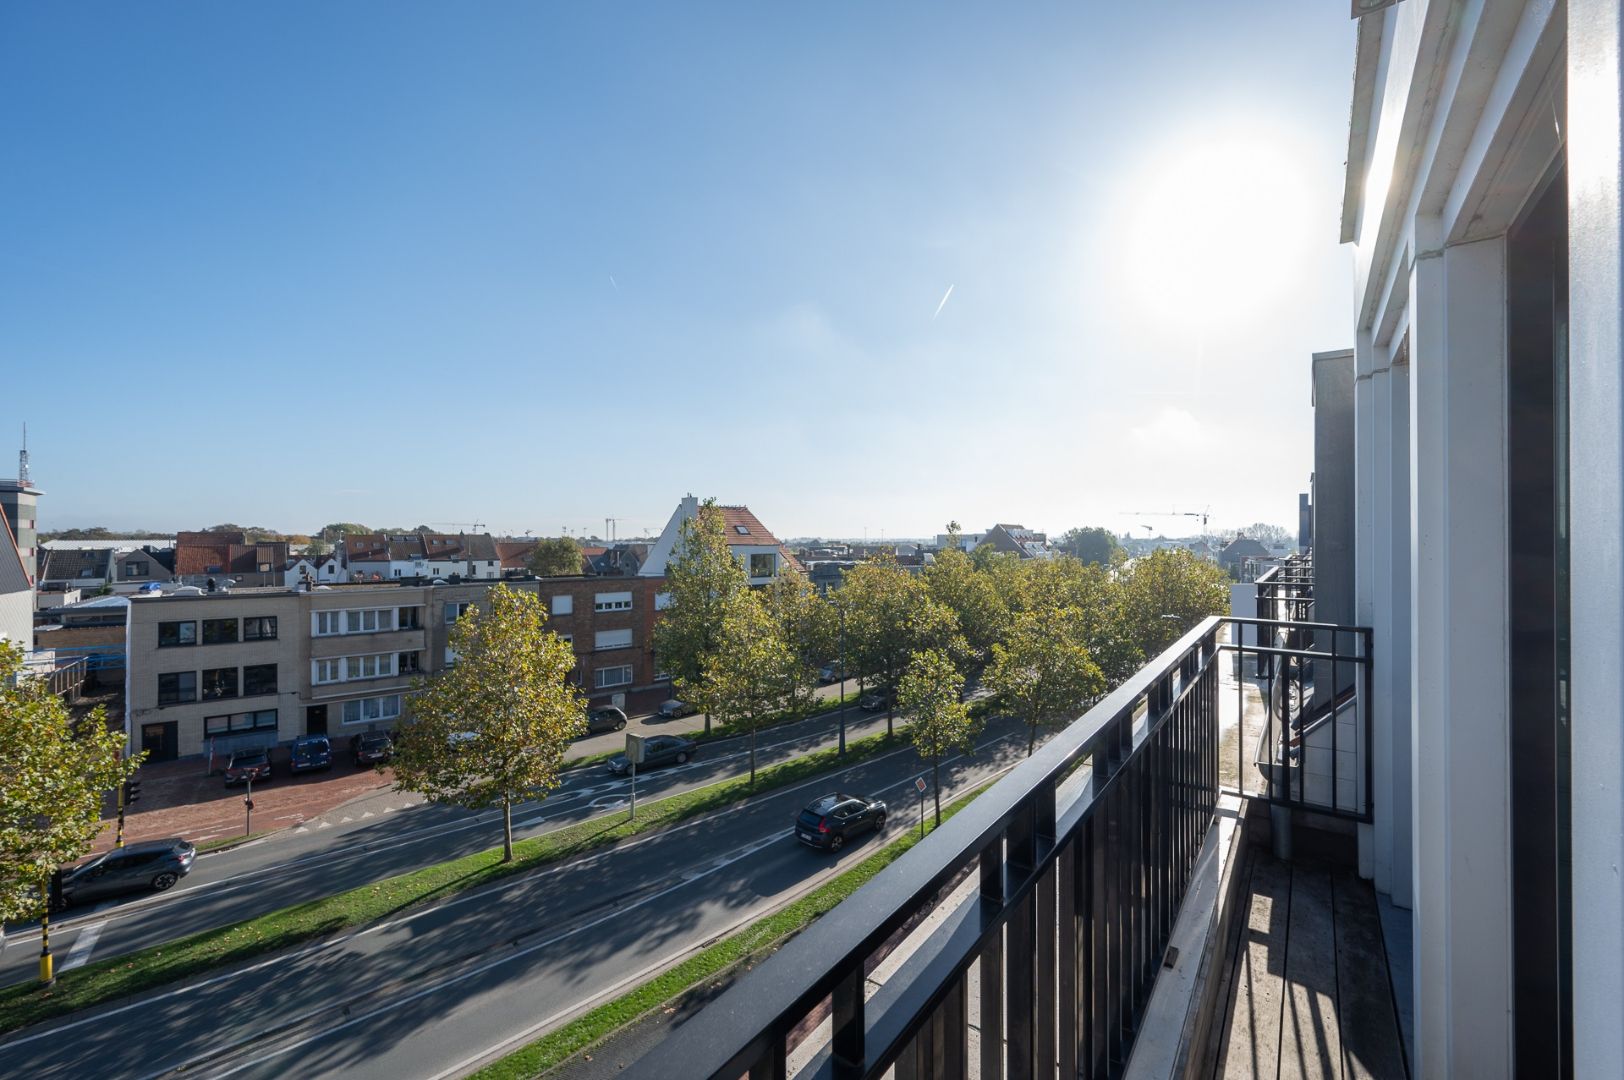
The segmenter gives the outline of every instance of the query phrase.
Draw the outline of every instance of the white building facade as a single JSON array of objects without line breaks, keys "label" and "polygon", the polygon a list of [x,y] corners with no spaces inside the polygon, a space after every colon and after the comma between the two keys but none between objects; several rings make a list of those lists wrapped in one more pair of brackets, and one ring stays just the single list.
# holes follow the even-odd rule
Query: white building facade
[{"label": "white building facade", "polygon": [[1342,233],[1355,252],[1355,620],[1374,629],[1374,822],[1361,834],[1362,857],[1379,891],[1410,912],[1414,942],[1416,1076],[1618,1076],[1624,1060],[1624,590],[1620,576],[1624,507],[1624,246],[1620,169],[1624,139],[1620,0],[1461,3],[1403,0],[1360,18]]}]

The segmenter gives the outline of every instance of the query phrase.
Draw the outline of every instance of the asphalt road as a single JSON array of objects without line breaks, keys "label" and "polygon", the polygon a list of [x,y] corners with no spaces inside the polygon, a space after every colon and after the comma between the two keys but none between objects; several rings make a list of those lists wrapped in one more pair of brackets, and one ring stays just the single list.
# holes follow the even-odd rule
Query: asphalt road
[{"label": "asphalt road", "polygon": [[[803,847],[789,833],[795,812],[822,791],[840,788],[879,796],[891,803],[888,837],[917,826],[919,759],[906,747],[832,777],[819,778],[567,864],[504,882],[344,937],[295,949],[192,984],[18,1033],[0,1043],[6,1074],[36,1077],[125,1076],[355,1077],[399,1080],[459,1075],[493,1052],[540,1034],[821,882],[876,849],[879,839],[853,842],[838,858]],[[944,789],[963,790],[1012,765],[1024,755],[1023,728],[1002,720],[988,727],[974,753],[943,764]]]},{"label": "asphalt road", "polygon": [[[127,953],[496,846],[501,842],[500,809],[474,813],[455,806],[425,805],[304,833],[288,831],[227,851],[199,856],[191,873],[166,894],[138,894],[69,911],[51,922],[51,942],[58,972],[89,961]],[[573,769],[546,799],[515,807],[515,838],[534,836],[600,815],[626,812],[630,781],[611,777],[602,765]],[[739,738],[703,743],[695,760],[638,775],[639,801],[693,789],[748,772],[748,740]],[[773,729],[758,736],[757,767],[788,760],[837,742],[838,713]],[[38,928],[9,929],[0,959],[0,987],[37,978]],[[848,739],[884,730],[884,716],[847,709]]]}]

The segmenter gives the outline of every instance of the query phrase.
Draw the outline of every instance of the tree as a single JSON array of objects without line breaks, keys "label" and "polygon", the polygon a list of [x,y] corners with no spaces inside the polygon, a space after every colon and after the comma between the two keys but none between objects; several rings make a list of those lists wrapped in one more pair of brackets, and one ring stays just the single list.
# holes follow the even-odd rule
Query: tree
[{"label": "tree", "polygon": [[1002,638],[1009,624],[1010,610],[992,574],[978,570],[970,556],[956,546],[942,548],[936,555],[934,563],[925,571],[924,578],[930,597],[953,612],[968,648],[978,662],[985,662],[994,643]]},{"label": "tree", "polygon": [[1058,546],[1062,551],[1075,557],[1085,563],[1094,563],[1110,566],[1116,558],[1120,545],[1115,535],[1106,529],[1097,527],[1071,528],[1059,538]]},{"label": "tree", "polygon": [[576,662],[570,645],[546,628],[547,610],[538,596],[496,584],[487,593],[488,612],[472,607],[453,624],[449,643],[457,658],[455,665],[416,685],[420,692],[408,700],[407,719],[401,728],[393,764],[397,788],[422,793],[430,799],[478,809],[500,803],[503,810],[503,862],[512,860],[512,804],[543,796],[557,784],[561,764],[572,739],[585,731],[585,701],[567,679]]},{"label": "tree", "polygon": [[1229,581],[1221,568],[1182,549],[1162,549],[1134,562],[1124,575],[1119,613],[1124,638],[1136,645],[1142,662],[1160,653],[1207,616],[1222,614],[1229,609]]},{"label": "tree", "polygon": [[[729,597],[748,588],[746,573],[727,545],[722,514],[713,499],[707,499],[695,515],[680,524],[678,543],[667,564],[665,590],[669,601],[654,627],[653,641],[659,670],[669,673],[678,692],[696,704],[708,696],[705,663],[719,642],[723,614]],[[704,730],[709,733],[712,721],[707,711]]]},{"label": "tree", "polygon": [[903,709],[911,718],[909,737],[921,757],[931,764],[936,826],[941,824],[941,795],[939,771],[941,757],[954,750],[970,748],[976,728],[962,699],[963,680],[947,653],[939,649],[927,649],[912,656],[900,683],[898,696]]},{"label": "tree", "polygon": [[[851,569],[845,576],[841,599],[846,611],[847,654],[855,660],[861,686],[868,675],[876,676],[882,685],[894,691],[913,653],[929,648],[966,649],[952,610],[932,599],[924,581],[902,569],[891,556],[883,555]],[[894,734],[895,698],[889,696],[887,704],[888,734]]]},{"label": "tree", "polygon": [[539,577],[575,576],[582,573],[582,556],[579,546],[568,537],[540,539],[527,560],[528,568]]},{"label": "tree", "polygon": [[784,572],[762,589],[761,596],[767,613],[795,660],[792,700],[795,707],[804,708],[810,706],[821,666],[834,658],[838,648],[838,615],[832,604],[818,593],[801,573]]},{"label": "tree", "polygon": [[759,594],[746,588],[732,593],[724,600],[722,618],[715,646],[705,654],[703,687],[694,702],[730,729],[748,733],[750,740],[750,785],[755,781],[757,732],[768,718],[783,711],[793,696],[799,662],[779,631]]},{"label": "tree", "polygon": [[104,708],[98,707],[77,724],[45,680],[23,675],[23,652],[18,646],[0,639],[0,787],[0,923],[46,915],[47,881],[56,868],[86,855],[100,830],[104,794],[117,788],[135,772],[145,753],[121,760],[124,735],[107,727]]},{"label": "tree", "polygon": [[1083,613],[1074,607],[1044,607],[1018,615],[1006,642],[995,644],[987,681],[993,690],[1026,721],[1029,731],[1027,754],[1033,753],[1037,731],[1042,727],[1059,726],[1076,718],[1087,703],[1105,691],[1105,677],[1084,644]]}]

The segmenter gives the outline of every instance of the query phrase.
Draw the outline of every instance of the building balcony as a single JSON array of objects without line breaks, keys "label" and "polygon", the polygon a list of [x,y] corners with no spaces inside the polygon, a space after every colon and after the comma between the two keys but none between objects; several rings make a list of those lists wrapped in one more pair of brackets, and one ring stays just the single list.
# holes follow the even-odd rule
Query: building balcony
[{"label": "building balcony", "polygon": [[[1341,673],[1368,671],[1368,631],[1279,619],[1205,620],[841,904],[671,1032],[625,1071],[640,1080],[669,1075],[671,1061],[694,1077],[970,1077],[1218,1075],[1252,1051],[1284,1070],[1291,1053],[1337,1063],[1323,1075],[1343,1075],[1344,1054],[1400,1068],[1347,1075],[1405,1075],[1395,1024],[1382,1034],[1338,1039],[1337,1026],[1382,1010],[1365,995],[1379,980],[1354,976],[1360,963],[1386,977],[1373,893],[1317,832],[1346,843],[1368,808],[1365,783],[1322,789],[1308,779],[1323,763],[1315,732],[1345,718],[1356,770],[1369,760],[1362,679],[1310,729],[1304,718]],[[1242,967],[1231,963],[1259,905],[1280,922],[1280,950],[1258,952],[1249,938]],[[1241,1002],[1237,971],[1257,968],[1276,982],[1254,981],[1244,1011],[1263,1020],[1246,1028],[1229,1019]],[[1315,861],[1263,863],[1271,831]],[[1335,950],[1378,954],[1344,965],[1350,987],[1340,997]],[[1316,668],[1344,639],[1352,643],[1323,676]],[[1310,919],[1309,903],[1324,899],[1321,922]],[[1287,935],[1299,955],[1288,965]],[[1383,1056],[1364,1047],[1381,1039]]]}]

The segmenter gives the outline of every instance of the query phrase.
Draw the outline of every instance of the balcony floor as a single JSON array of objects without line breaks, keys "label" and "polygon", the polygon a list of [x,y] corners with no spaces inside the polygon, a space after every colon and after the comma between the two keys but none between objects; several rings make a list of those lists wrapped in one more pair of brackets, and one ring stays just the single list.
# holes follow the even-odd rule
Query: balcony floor
[{"label": "balcony floor", "polygon": [[1215,1078],[1385,1080],[1408,1077],[1375,892],[1351,868],[1311,857],[1279,862],[1263,847],[1252,847],[1248,854],[1235,940],[1229,944],[1227,994],[1218,1007],[1222,1025],[1211,1075]]}]

